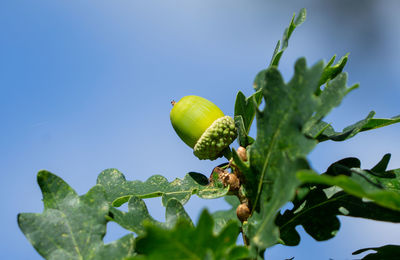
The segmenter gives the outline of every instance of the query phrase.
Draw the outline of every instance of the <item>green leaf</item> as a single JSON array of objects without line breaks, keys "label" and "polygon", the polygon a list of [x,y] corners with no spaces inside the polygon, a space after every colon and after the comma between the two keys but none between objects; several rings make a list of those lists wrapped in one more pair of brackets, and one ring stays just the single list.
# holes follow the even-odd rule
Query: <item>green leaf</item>
[{"label": "green leaf", "polygon": [[[387,208],[400,211],[400,190],[385,189],[373,183],[368,177],[363,174],[367,172],[356,169],[351,169],[352,174],[351,176],[341,175],[336,176],[320,175],[310,170],[305,170],[299,171],[297,175],[299,179],[305,183],[316,183],[340,187],[346,192],[356,197],[369,199],[373,201],[377,204]],[[393,170],[389,173],[394,174],[398,177],[394,180],[397,186],[400,173],[400,169]],[[393,183],[391,181],[385,181],[386,185]]]},{"label": "green leaf", "polygon": [[295,28],[300,25],[305,21],[306,17],[306,9],[304,8],[300,10],[299,14],[296,19],[294,13],[288,28],[285,29],[282,40],[282,46],[279,44],[281,43],[279,40],[276,46],[269,66],[278,66],[281,56],[288,46],[289,40]]},{"label": "green leaf", "polygon": [[133,234],[128,234],[114,242],[107,244],[100,248],[96,254],[96,255],[95,259],[106,259],[104,260],[113,259],[126,259],[127,257],[137,255],[134,251],[135,238],[134,238]]},{"label": "green leaf", "polygon": [[325,67],[322,61],[307,69],[305,59],[300,59],[296,62],[294,75],[289,83],[285,84],[281,75],[275,67],[269,68],[257,76],[264,78],[261,88],[265,102],[264,111],[256,111],[257,121],[257,140],[249,147],[249,165],[242,163],[233,155],[234,160],[243,174],[246,181],[244,185],[252,206],[252,214],[245,229],[248,236],[257,250],[262,250],[277,243],[279,239],[279,230],[275,223],[275,219],[279,209],[294,197],[296,189],[300,184],[296,176],[297,171],[310,168],[305,158],[318,142],[307,137],[304,133],[321,119],[334,107],[338,105],[343,97],[350,90],[346,86],[347,76],[343,73],[338,74],[319,94],[317,90],[321,88],[319,84]]},{"label": "green leaf", "polygon": [[127,181],[122,173],[115,169],[107,169],[98,175],[97,184],[101,185],[105,188],[107,200],[117,207],[129,201],[132,196],[135,196],[143,199],[157,197],[161,196],[163,205],[167,205],[168,200],[172,198],[177,199],[181,204],[185,204],[190,198],[192,194],[197,194],[200,198],[211,199],[221,197],[225,195],[229,191],[229,187],[216,187],[209,185],[207,177],[201,174],[192,172],[187,174],[183,179],[175,179],[174,181],[170,182],[164,177],[160,175],[154,175],[144,182],[140,181]]},{"label": "green leaf", "polygon": [[[383,158],[371,169],[372,172],[379,173],[385,172],[386,170],[390,160],[391,154],[385,154]],[[398,190],[400,190],[400,186],[397,186]]]},{"label": "green leaf", "polygon": [[236,210],[240,203],[238,198],[235,196],[225,196],[225,200],[232,206],[232,208],[228,210],[223,210],[217,211],[212,214],[212,216],[214,220],[214,233],[218,233],[225,227],[227,223],[232,222],[236,222],[239,227],[241,224],[236,214]]},{"label": "green leaf", "polygon": [[110,210],[110,220],[114,221],[120,225],[124,228],[134,232],[139,235],[143,234],[145,231],[145,227],[142,225],[145,221],[154,225],[167,228],[172,228],[180,218],[184,218],[190,223],[192,222],[190,218],[179,201],[173,198],[168,201],[166,207],[166,223],[159,222],[153,219],[150,214],[143,200],[136,196],[132,196],[128,203],[128,212],[124,212],[112,207]]},{"label": "green leaf", "polygon": [[94,186],[87,194],[79,197],[73,189],[59,177],[47,171],[39,171],[37,178],[38,182],[43,194],[44,209],[43,213],[22,213],[18,215],[18,224],[22,231],[38,252],[46,259],[109,259],[108,256],[112,254],[114,259],[121,259],[133,255],[134,238],[130,235],[124,237],[108,245],[104,245],[102,240],[106,231],[106,222],[105,215],[108,213],[109,205],[104,196],[104,189],[99,185]]},{"label": "green leaf", "polygon": [[399,123],[400,121],[400,115],[387,119],[383,118],[382,119],[376,118],[371,118],[363,127],[361,131],[373,130],[374,129],[390,125],[395,123]]},{"label": "green leaf", "polygon": [[286,210],[283,215],[279,214],[275,223],[280,227],[280,237],[283,244],[291,246],[299,245],[300,239],[300,234],[294,229],[298,225],[303,225],[306,232],[312,236],[315,240],[320,241],[326,240],[334,237],[340,226],[340,222],[336,215],[339,215],[338,210],[342,205],[339,200],[332,199],[330,202],[322,189],[316,189],[309,192],[303,201],[297,205],[291,210]]},{"label": "green leaf", "polygon": [[240,146],[247,147],[250,143],[248,134],[246,130],[245,129],[243,118],[243,117],[239,115],[234,117],[235,124],[238,134],[238,142]]},{"label": "green leaf", "polygon": [[378,247],[374,247],[361,249],[356,251],[351,254],[355,255],[360,254],[370,250],[372,250],[376,251],[375,253],[371,253],[362,258],[362,260],[396,260],[399,258],[400,254],[400,245],[384,245],[386,246]]},{"label": "green leaf", "polygon": [[356,158],[351,158],[353,157],[343,159],[331,165],[327,170],[325,174],[327,175],[334,176],[346,175],[355,180],[359,179],[363,182],[366,181],[368,186],[372,185],[373,189],[382,189],[395,192],[400,194],[400,178],[399,169],[395,170],[386,170],[388,164],[390,159],[390,154],[385,154],[381,160],[370,170],[361,170],[361,162]]},{"label": "green leaf", "polygon": [[[278,67],[280,59],[281,58],[283,53],[286,49],[288,46],[289,40],[295,28],[300,25],[305,21],[306,17],[306,9],[302,8],[304,9],[301,9],[297,18],[295,18],[295,14],[294,13],[288,28],[285,29],[282,40],[282,44],[281,46],[281,41],[278,41],[275,48],[270,62],[269,67]],[[266,79],[263,74],[267,71],[266,70],[262,70],[262,71],[258,73],[254,81],[253,86],[256,91],[260,90],[262,87],[266,85]]]},{"label": "green leaf", "polygon": [[[389,209],[378,205],[370,201],[365,201],[365,196],[361,193],[351,193],[358,190],[354,189],[348,193],[349,184],[345,185],[346,189],[342,189],[343,186],[332,186],[332,182],[326,186],[326,182],[315,185],[313,181],[305,183],[302,187],[297,190],[297,196],[293,201],[294,209],[286,210],[283,215],[278,215],[276,222],[280,228],[280,238],[284,244],[294,246],[300,242],[300,237],[295,228],[298,225],[302,225],[307,233],[318,241],[326,240],[335,236],[339,229],[340,225],[337,215],[360,217],[374,220],[394,222],[400,223],[400,212],[393,209]],[[360,170],[361,164],[357,158],[346,158],[332,164],[322,176],[333,177],[343,177],[355,182],[364,189],[365,193],[371,192],[377,190],[383,190],[400,193],[400,173],[395,174],[391,171],[385,171],[391,155],[386,154],[379,163],[370,170]],[[386,204],[384,200],[379,204]]]},{"label": "green leaf", "polygon": [[[341,58],[335,65],[331,66],[334,62],[336,58],[336,55],[334,55],[325,67],[321,76],[319,83],[320,86],[328,82],[329,80],[334,78],[339,75],[342,71],[347,62],[349,53],[347,54]],[[320,91],[319,89],[318,93]]]},{"label": "green leaf", "polygon": [[307,135],[318,140],[320,142],[328,140],[337,141],[343,141],[353,137],[360,132],[371,130],[386,126],[400,122],[400,116],[398,116],[386,119],[384,118],[373,118],[376,112],[371,111],[366,118],[355,123],[345,128],[340,132],[336,132],[333,127],[329,124],[322,121],[317,124],[311,129],[307,133]]},{"label": "green leaf", "polygon": [[228,222],[218,235],[213,234],[213,228],[214,224],[211,216],[207,211],[203,211],[196,227],[194,227],[188,222],[184,220],[180,220],[175,227],[171,230],[164,229],[158,226],[148,223],[146,226],[146,234],[137,239],[136,248],[139,254],[144,255],[143,259],[165,259],[166,255],[170,259],[242,259],[248,257],[248,250],[244,247],[235,245],[236,239],[239,233],[239,228],[235,222]]},{"label": "green leaf", "polygon": [[239,91],[236,98],[235,105],[235,111],[234,113],[235,117],[238,116],[242,116],[245,130],[247,134],[249,133],[251,125],[255,116],[256,111],[256,107],[257,107],[261,104],[262,98],[262,92],[258,91],[251,95],[250,97],[246,98],[243,93]]},{"label": "green leaf", "polygon": [[[323,117],[329,113],[333,108],[339,106],[344,96],[348,94],[352,90],[356,88],[354,86],[349,88],[346,86],[347,78],[347,73],[341,73],[333,79],[327,83],[323,91],[318,88],[317,95],[319,99],[319,103],[315,110],[314,114],[303,128],[303,132],[307,134],[310,132],[315,131],[315,125],[319,125],[319,123]],[[317,127],[316,129],[319,131],[322,131]]]},{"label": "green leaf", "polygon": [[337,216],[339,215],[364,218],[374,220],[400,223],[400,215],[398,211],[391,210],[377,205],[371,202],[366,202],[359,198],[349,194],[336,187],[325,188],[324,186],[318,185],[310,188],[309,192],[305,198],[296,202],[294,208],[290,210],[286,210],[283,215],[278,216],[276,222],[280,229],[280,237],[284,244],[292,246],[298,245],[300,241],[300,236],[295,229],[295,226],[302,225],[305,231],[317,241],[322,241],[327,240],[335,236],[340,227],[340,222]]},{"label": "green leaf", "polygon": [[241,177],[240,175],[241,181],[241,190],[246,198],[250,198],[249,199],[254,201],[257,196],[257,189],[253,186],[257,184],[259,180],[259,176],[256,175],[251,168],[248,161],[246,162],[242,161],[239,157],[236,150],[232,148],[232,156],[234,163],[239,170]]}]

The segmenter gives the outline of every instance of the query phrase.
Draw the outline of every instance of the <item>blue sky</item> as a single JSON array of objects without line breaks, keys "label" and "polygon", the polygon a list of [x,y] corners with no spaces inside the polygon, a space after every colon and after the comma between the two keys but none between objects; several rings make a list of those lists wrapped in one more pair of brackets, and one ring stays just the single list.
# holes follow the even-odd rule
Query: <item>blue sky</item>
[{"label": "blue sky", "polygon": [[[381,1],[288,1],[246,1],[242,0],[162,1],[149,0],[145,1],[52,1],[4,0],[0,5],[0,113],[3,124],[0,130],[0,164],[4,172],[0,175],[0,197],[3,205],[0,255],[1,259],[41,259],[17,227],[16,216],[20,212],[42,212],[41,194],[36,182],[36,173],[41,169],[49,170],[66,180],[78,193],[83,194],[94,185],[98,174],[106,168],[117,168],[131,180],[144,180],[154,174],[161,174],[172,180],[193,171],[209,174],[212,168],[222,161],[199,161],[176,135],[169,122],[170,100],[193,94],[210,99],[229,115],[233,114],[234,99],[239,89],[248,95],[252,93],[252,82],[256,73],[267,65],[276,42],[280,38],[293,13],[306,6],[308,13],[307,21],[295,31],[280,66],[286,81],[292,76],[295,59],[304,56],[310,65],[321,59],[327,60],[334,54],[340,56],[350,52],[350,58],[346,70],[349,74],[349,84],[360,83],[360,88],[345,98],[341,106],[330,114],[326,119],[339,129],[366,116],[370,110],[375,110],[378,117],[388,117],[400,114],[400,63],[399,2],[395,0]],[[298,246],[289,248],[277,246],[269,250],[270,259],[282,259],[294,256],[298,259],[352,259],[351,252],[360,248],[400,242],[400,225],[347,218],[342,218],[342,228],[334,239],[319,244],[302,231],[302,243]],[[387,152],[392,154],[391,168],[400,168],[400,124],[363,134],[345,143],[323,143],[309,156],[314,169],[322,171],[334,161],[349,156],[359,157],[366,168],[372,166]],[[206,201],[194,197],[185,207],[195,221],[203,207],[208,207],[211,211],[227,207],[222,200]],[[162,219],[164,214],[159,199],[148,200],[149,209],[157,219]],[[123,235],[125,231],[110,223],[106,241],[111,241]]]}]

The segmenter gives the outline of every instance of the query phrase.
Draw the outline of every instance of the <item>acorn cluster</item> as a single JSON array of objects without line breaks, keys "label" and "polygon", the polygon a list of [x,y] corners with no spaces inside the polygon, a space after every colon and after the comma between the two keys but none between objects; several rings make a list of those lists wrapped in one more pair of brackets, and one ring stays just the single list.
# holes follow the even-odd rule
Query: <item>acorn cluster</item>
[{"label": "acorn cluster", "polygon": [[214,121],[210,127],[204,132],[194,147],[194,155],[201,159],[207,159],[214,160],[222,156],[222,151],[232,143],[236,139],[237,135],[234,120],[229,116],[224,116]]},{"label": "acorn cluster", "polygon": [[[248,200],[241,190],[241,183],[243,177],[240,172],[238,168],[234,164],[232,160],[226,166],[222,167],[215,167],[212,172],[210,176],[210,184],[215,186],[215,179],[214,175],[216,174],[218,180],[225,186],[229,186],[229,190],[231,194],[237,196],[240,202],[236,210],[237,217],[241,222],[245,222],[250,217],[251,213],[251,208]],[[245,148],[240,146],[237,150],[237,153],[240,159],[244,162],[248,161],[247,152]],[[226,167],[232,168],[233,172],[229,172]]]},{"label": "acorn cluster", "polygon": [[[179,102],[172,101],[173,108],[170,113],[171,124],[178,135],[186,144],[192,148],[194,155],[200,159],[207,159],[214,160],[222,156],[225,149],[229,149],[229,145],[237,138],[237,131],[234,120],[230,116],[226,116],[215,104],[208,100],[198,96],[191,95],[183,97]],[[227,167],[215,167],[210,177],[210,185],[214,185],[214,173],[216,173],[219,181],[225,186],[229,186],[229,190],[238,197],[241,204],[237,208],[237,216],[241,222],[245,222],[251,214],[250,206],[248,200],[241,190],[241,174],[231,159],[227,166],[234,171],[231,173],[225,170]],[[240,159],[245,162],[248,160],[245,147],[238,147],[237,152]]]}]

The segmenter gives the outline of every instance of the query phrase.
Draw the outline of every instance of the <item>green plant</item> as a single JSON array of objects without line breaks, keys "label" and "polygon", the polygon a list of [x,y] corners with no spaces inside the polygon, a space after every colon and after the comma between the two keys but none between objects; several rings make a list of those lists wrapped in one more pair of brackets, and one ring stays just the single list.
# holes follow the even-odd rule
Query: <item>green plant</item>
[{"label": "green plant", "polygon": [[[238,92],[234,109],[234,120],[240,150],[233,149],[228,153],[221,151],[211,157],[220,156],[222,152],[229,160],[225,164],[215,167],[210,178],[198,173],[189,173],[182,179],[177,179],[171,182],[159,175],[152,176],[146,181],[127,181],[122,173],[115,169],[107,169],[98,176],[97,183],[87,194],[80,196],[62,179],[47,171],[39,171],[37,178],[43,194],[44,213],[22,213],[18,215],[18,224],[25,235],[39,253],[47,259],[263,259],[265,250],[279,243],[290,246],[300,243],[300,236],[294,228],[301,224],[307,233],[318,241],[330,239],[336,234],[340,225],[337,215],[354,216],[383,221],[400,222],[400,169],[386,170],[391,155],[386,155],[371,169],[362,169],[358,158],[346,158],[334,163],[323,173],[319,174],[312,170],[306,158],[314,147],[323,141],[344,141],[361,132],[400,122],[400,116],[387,119],[374,118],[374,111],[364,119],[338,132],[322,119],[340,103],[342,98],[358,86],[347,87],[347,75],[342,71],[347,61],[347,55],[334,64],[335,56],[326,64],[322,61],[308,68],[304,57],[295,63],[294,75],[289,82],[285,83],[278,69],[280,59],[295,28],[304,21],[306,13],[303,8],[297,17],[293,16],[289,26],[275,48],[269,67],[257,74],[254,83],[255,93],[247,98],[242,92]],[[217,198],[225,196],[228,203],[232,206],[230,210],[216,212],[211,215],[206,209],[202,212],[198,223],[194,225],[183,206],[193,194],[203,198]],[[108,221],[113,221],[137,235],[129,234],[110,244],[103,244],[103,239]],[[166,221],[161,223],[151,217],[143,199],[161,197],[166,214]],[[399,246],[389,245],[373,249],[378,253],[369,255],[364,259],[378,259],[399,256]],[[205,124],[199,133],[182,139],[192,147],[210,125],[224,114],[215,112],[216,118]],[[249,137],[250,127],[256,117],[257,134],[256,138]],[[290,201],[294,207],[281,213],[280,209]],[[236,240],[241,232],[245,245],[237,245]],[[128,203],[128,211],[123,211],[117,207]],[[172,118],[180,124],[185,124],[184,119]],[[266,102],[264,108],[260,110],[262,99]]]}]

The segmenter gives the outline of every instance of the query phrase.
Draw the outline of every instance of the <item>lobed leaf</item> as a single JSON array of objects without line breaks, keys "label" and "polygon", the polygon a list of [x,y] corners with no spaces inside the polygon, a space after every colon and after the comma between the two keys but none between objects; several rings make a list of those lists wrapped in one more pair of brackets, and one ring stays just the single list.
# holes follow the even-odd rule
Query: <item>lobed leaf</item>
[{"label": "lobed leaf", "polygon": [[244,247],[235,245],[236,239],[239,233],[239,226],[234,222],[228,222],[218,235],[213,234],[213,228],[214,224],[211,216],[207,211],[203,211],[196,227],[194,227],[188,222],[184,220],[180,220],[172,230],[164,229],[156,225],[146,224],[146,233],[137,239],[136,248],[142,259],[215,259],[243,259],[250,256],[248,250]]},{"label": "lobed leaf", "polygon": [[244,185],[253,207],[252,215],[245,230],[256,247],[262,250],[277,243],[279,239],[279,230],[275,223],[276,216],[280,208],[293,199],[296,189],[300,184],[295,173],[303,169],[309,169],[308,162],[304,159],[317,143],[316,141],[307,137],[304,133],[318,123],[331,109],[339,104],[344,95],[348,93],[351,88],[346,87],[347,77],[346,73],[341,73],[327,83],[324,89],[320,93],[320,81],[326,66],[321,62],[308,69],[304,58],[296,62],[294,75],[289,83],[285,84],[282,77],[277,69],[272,67],[257,76],[263,77],[265,85],[261,86],[265,103],[264,111],[256,111],[257,121],[257,138],[250,148],[250,155],[249,164],[245,164],[233,158],[245,177],[246,181]]},{"label": "lobed leaf", "polygon": [[294,13],[288,28],[285,29],[282,40],[282,46],[280,41],[278,41],[276,46],[269,66],[278,66],[281,56],[288,46],[289,40],[295,28],[300,25],[305,21],[306,17],[306,9],[302,8],[299,13],[297,17],[297,19]]},{"label": "lobed leaf", "polygon": [[110,212],[110,220],[114,221],[126,229],[134,232],[139,235],[144,234],[145,228],[143,224],[144,222],[153,224],[160,227],[171,228],[177,223],[178,219],[183,218],[188,222],[192,223],[190,218],[179,201],[173,198],[168,201],[166,207],[166,219],[165,223],[159,222],[153,219],[150,214],[143,200],[136,196],[132,196],[128,202],[128,212],[124,212],[113,207],[111,207]]},{"label": "lobed leaf", "polygon": [[[260,72],[257,76],[255,82],[256,89],[262,92],[266,104],[263,111],[256,110],[257,122],[257,138],[250,147],[250,159],[248,163],[242,162],[234,151],[232,151],[234,162],[243,174],[245,192],[252,206],[252,216],[244,226],[244,230],[251,240],[257,251],[273,245],[279,241],[279,230],[274,222],[279,209],[294,197],[294,193],[300,184],[296,174],[311,172],[305,158],[315,145],[324,138],[343,140],[350,138],[359,132],[392,124],[400,121],[399,116],[391,119],[373,119],[373,112],[364,120],[344,129],[342,133],[335,132],[332,127],[321,120],[333,109],[340,104],[343,97],[359,85],[347,86],[347,74],[341,72],[347,61],[347,55],[340,59],[338,63],[334,65],[335,56],[325,65],[321,62],[308,69],[305,64],[305,59],[299,59],[295,66],[295,74],[288,84],[284,83],[282,77],[276,68],[272,67]],[[335,214],[329,218],[323,219],[330,224],[330,230],[320,229],[325,223],[305,226],[313,234],[315,238],[323,240],[334,235],[340,225]],[[392,210],[397,209],[397,198],[386,192],[372,196],[377,200],[380,196],[378,204],[385,207],[389,206]],[[299,239],[297,232],[286,233],[281,236],[294,236],[288,240],[295,244]],[[244,126],[241,119],[237,117],[237,125]],[[349,189],[355,190],[355,186],[347,183]],[[239,143],[243,129],[239,127]],[[361,176],[354,176],[360,181],[365,180]],[[359,197],[367,194],[358,192]],[[325,199],[317,196],[313,199]],[[373,175],[367,180],[372,181]],[[324,84],[323,89],[319,87]]]},{"label": "lobed leaf", "polygon": [[[400,211],[400,190],[391,190],[380,188],[379,186],[375,185],[362,176],[355,174],[350,176],[342,175],[334,176],[324,175],[320,175],[310,170],[302,170],[304,171],[299,171],[297,175],[300,180],[306,183],[316,183],[328,185],[333,186],[337,186],[341,188],[346,192],[357,197],[369,199],[373,201],[377,204],[391,209]],[[400,173],[400,169],[390,171],[398,176]],[[361,173],[356,169],[350,170],[355,173]]]},{"label": "lobed leaf", "polygon": [[[320,79],[319,84],[320,86],[328,82],[329,80],[334,78],[339,75],[342,71],[347,62],[348,58],[348,54],[347,54],[341,58],[335,65],[331,66],[334,62],[336,58],[336,55],[335,55],[331,58],[326,66],[325,66]],[[318,89],[317,94],[321,92]]]},{"label": "lobed leaf", "polygon": [[319,124],[324,116],[325,116],[335,107],[339,106],[343,98],[351,91],[356,88],[356,85],[349,88],[346,86],[347,78],[347,73],[342,73],[337,75],[334,79],[326,83],[325,87],[322,92],[318,87],[316,96],[318,97],[319,101],[313,115],[308,121],[303,128],[303,132],[307,135],[309,132],[319,130],[317,131],[322,131],[317,127],[314,126]]},{"label": "lobed leaf", "polygon": [[400,122],[400,115],[395,117],[389,118],[373,118],[376,112],[371,111],[366,118],[355,123],[345,128],[340,132],[336,132],[333,127],[329,124],[325,122],[321,121],[308,131],[307,135],[321,142],[328,140],[337,141],[343,141],[349,139],[353,137],[360,132],[371,130],[386,126]]},{"label": "lobed leaf", "polygon": [[340,222],[337,216],[339,215],[355,217],[361,217],[367,219],[400,223],[400,216],[399,212],[379,206],[372,202],[367,202],[359,198],[349,194],[336,187],[326,188],[325,189],[321,186],[313,186],[305,198],[299,202],[293,209],[285,211],[282,215],[278,215],[276,222],[280,229],[280,238],[285,245],[294,246],[299,244],[300,240],[300,236],[296,230],[296,226],[302,225],[305,231],[317,241],[322,241],[327,240],[335,236],[339,230],[340,226]]},{"label": "lobed leaf", "polygon": [[[281,58],[289,43],[289,40],[295,28],[300,25],[305,21],[306,17],[306,9],[304,8],[302,9],[301,9],[297,17],[297,19],[294,13],[293,16],[290,22],[289,27],[285,29],[282,40],[282,44],[281,45],[281,41],[278,41],[275,48],[269,65],[268,68],[273,67],[278,67]],[[262,71],[258,73],[254,81],[253,86],[256,91],[260,90],[262,87],[266,85],[266,78],[262,75],[264,74],[266,70],[262,70]]]},{"label": "lobed leaf", "polygon": [[[400,223],[400,208],[397,207],[399,201],[400,189],[400,170],[385,171],[391,155],[385,155],[379,163],[370,170],[360,170],[361,162],[356,158],[346,158],[331,165],[324,174],[318,175],[310,171],[299,171],[299,178],[306,183],[297,191],[297,195],[293,202],[294,206],[293,209],[287,210],[282,215],[278,215],[276,222],[280,228],[280,237],[284,244],[289,245],[297,245],[300,241],[300,237],[295,228],[298,225],[302,225],[307,233],[318,241],[326,240],[335,236],[340,227],[338,215],[367,218],[368,219]],[[324,181],[315,175],[325,178],[332,178],[336,181]],[[312,179],[308,175],[305,179],[304,174],[312,174]],[[366,201],[365,198],[371,199]],[[341,178],[339,182],[337,178]]]},{"label": "lobed leaf", "polygon": [[78,196],[72,188],[60,178],[53,174],[47,171],[40,171],[37,177],[43,196],[44,209],[43,213],[22,213],[18,215],[18,223],[20,228],[27,238],[39,253],[46,259],[109,259],[108,256],[113,254],[113,259],[122,259],[126,257],[134,255],[134,238],[130,235],[124,237],[112,243],[105,245],[102,240],[106,231],[106,222],[105,215],[108,213],[109,205],[104,196],[104,189],[99,185],[94,186],[88,193],[82,196]]},{"label": "lobed leaf", "polygon": [[214,233],[218,233],[225,227],[227,223],[234,222],[236,222],[238,226],[240,226],[240,222],[238,218],[237,217],[236,210],[240,203],[238,198],[235,196],[225,196],[226,203],[227,202],[232,206],[231,209],[227,210],[222,210],[212,213],[212,216],[214,220],[214,230],[213,228]]},{"label": "lobed leaf", "polygon": [[115,169],[107,169],[98,175],[97,183],[105,188],[107,200],[117,207],[129,201],[132,196],[135,196],[143,199],[144,198],[162,197],[162,202],[166,207],[168,200],[173,198],[184,204],[188,201],[192,194],[195,194],[201,198],[210,199],[221,197],[225,195],[229,191],[229,187],[216,187],[209,185],[207,177],[199,173],[190,172],[182,179],[175,179],[174,181],[170,182],[164,177],[160,175],[154,175],[144,182],[140,181],[127,181],[122,173]]},{"label": "lobed leaf", "polygon": [[106,244],[98,250],[94,259],[102,259],[106,260],[111,259],[124,259],[124,260],[128,257],[137,255],[135,251],[134,253],[134,249],[135,239],[133,235],[134,234],[129,234],[115,241],[108,244]]}]

